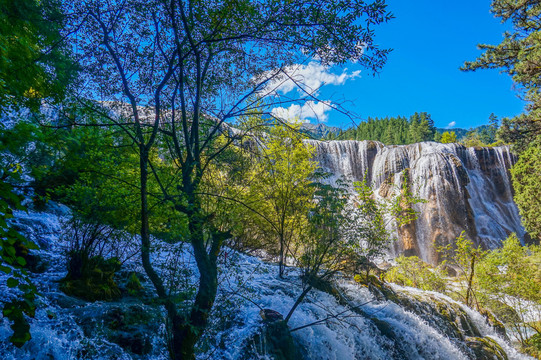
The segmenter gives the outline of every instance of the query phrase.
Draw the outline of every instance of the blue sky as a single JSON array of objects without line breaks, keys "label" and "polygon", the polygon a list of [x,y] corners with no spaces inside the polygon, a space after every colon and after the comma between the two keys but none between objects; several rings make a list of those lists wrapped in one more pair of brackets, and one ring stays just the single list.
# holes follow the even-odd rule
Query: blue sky
[{"label": "blue sky", "polygon": [[[522,111],[524,104],[517,96],[510,77],[495,70],[479,70],[475,72],[460,72],[459,67],[467,60],[473,60],[482,52],[475,46],[479,43],[498,44],[506,27],[490,13],[490,0],[459,0],[449,1],[427,0],[388,0],[389,9],[397,17],[390,22],[376,28],[376,42],[383,47],[394,49],[381,73],[375,77],[363,70],[361,76],[350,78],[341,85],[326,85],[321,90],[321,98],[339,100],[343,98],[354,102],[347,106],[362,118],[404,115],[408,116],[417,111],[425,111],[431,114],[437,127],[445,127],[454,122],[454,127],[469,128],[487,123],[489,115],[493,112],[500,117],[516,115]],[[352,122],[335,111],[329,111],[325,120],[328,125],[348,127]],[[349,73],[359,69],[351,64],[348,69]],[[334,69],[335,73],[341,74],[342,69]]]}]

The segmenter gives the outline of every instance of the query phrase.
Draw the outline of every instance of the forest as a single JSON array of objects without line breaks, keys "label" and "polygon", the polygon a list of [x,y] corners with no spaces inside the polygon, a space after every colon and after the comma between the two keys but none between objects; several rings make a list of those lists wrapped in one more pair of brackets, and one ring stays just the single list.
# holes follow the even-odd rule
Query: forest
[{"label": "forest", "polygon": [[[491,13],[513,26],[499,45],[479,45],[483,53],[476,60],[464,59],[462,72],[498,69],[509,76],[528,105],[519,116],[500,118],[492,114],[485,125],[470,129],[464,136],[437,126],[428,112],[386,118],[370,117],[317,141],[300,131],[302,119],[281,117],[275,108],[319,101],[320,89],[295,71],[315,61],[326,69],[354,64],[373,74],[382,73],[392,51],[377,41],[378,27],[401,15],[392,13],[385,1],[269,0],[81,0],[0,0],[0,302],[0,358],[11,359],[514,359],[541,358],[541,173],[540,68],[541,48],[539,23],[541,9],[536,2],[493,0]],[[326,103],[342,114],[352,115],[341,103]]]},{"label": "forest", "polygon": [[467,130],[461,129],[455,131],[452,129],[439,129],[435,127],[434,122],[429,114],[423,112],[414,114],[408,118],[404,117],[378,118],[373,119],[369,117],[366,121],[360,122],[356,128],[352,128],[341,131],[337,134],[330,133],[325,136],[325,140],[374,140],[379,141],[387,145],[403,145],[416,143],[424,141],[432,141],[444,143],[455,143],[459,141],[467,147],[478,146],[497,146],[506,144],[503,140],[497,139],[497,133],[499,126],[499,122],[497,118],[493,113],[490,117],[488,125],[482,125],[477,128]]}]

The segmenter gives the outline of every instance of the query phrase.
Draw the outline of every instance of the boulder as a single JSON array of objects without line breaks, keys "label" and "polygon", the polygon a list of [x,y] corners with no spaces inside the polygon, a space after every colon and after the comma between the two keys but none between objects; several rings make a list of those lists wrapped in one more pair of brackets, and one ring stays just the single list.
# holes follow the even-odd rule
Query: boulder
[{"label": "boulder", "polygon": [[276,311],[271,309],[261,309],[260,311],[260,315],[263,320],[268,323],[274,322],[277,321],[282,321],[283,319],[283,315]]},{"label": "boulder", "polygon": [[260,315],[263,320],[263,326],[260,333],[254,336],[249,342],[248,351],[252,352],[255,350],[258,356],[263,355],[275,360],[298,360],[303,358],[300,350],[295,343],[287,325],[283,320],[283,315],[276,311],[271,309],[261,309]]},{"label": "boulder", "polygon": [[507,354],[497,342],[492,339],[488,337],[469,337],[465,339],[468,346],[473,353],[476,360],[508,360]]},{"label": "boulder", "polygon": [[124,331],[116,331],[110,336],[110,340],[126,350],[138,355],[145,355],[149,353],[152,349],[151,339],[149,335],[144,332],[138,327],[133,326],[128,328]]}]

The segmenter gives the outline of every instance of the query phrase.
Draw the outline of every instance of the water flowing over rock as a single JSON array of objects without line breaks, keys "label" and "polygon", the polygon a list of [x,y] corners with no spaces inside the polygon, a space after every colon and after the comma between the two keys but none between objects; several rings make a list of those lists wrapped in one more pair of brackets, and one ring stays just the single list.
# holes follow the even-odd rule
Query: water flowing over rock
[{"label": "water flowing over rock", "polygon": [[[287,314],[303,289],[299,269],[291,268],[283,279],[278,276],[277,266],[225,248],[229,255],[220,264],[220,288],[207,331],[198,348],[196,359],[231,360],[281,359],[314,360],[470,360],[484,358],[522,360],[531,359],[516,352],[502,336],[486,322],[484,316],[441,294],[396,286],[365,287],[342,277],[333,284],[337,292],[315,289],[310,292],[286,325],[279,314]],[[16,211],[14,221],[25,235],[48,246],[36,252],[50,261],[46,271],[30,274],[38,288],[40,304],[35,317],[30,319],[32,339],[19,349],[8,342],[11,332],[8,319],[0,318],[0,359],[14,360],[56,359],[123,360],[167,360],[168,356],[163,308],[156,302],[148,279],[142,279],[144,295],[136,298],[126,293],[120,300],[112,302],[89,302],[63,294],[57,281],[66,275],[66,258],[63,254],[62,225],[67,213],[49,208],[47,212]],[[169,270],[171,255],[186,265],[185,280],[191,282],[197,279],[195,261],[187,248],[163,243],[153,254],[153,262],[159,271]],[[0,271],[0,301],[10,300],[17,292],[6,286],[7,275]],[[126,273],[139,273],[143,270],[135,257],[124,263]]]},{"label": "water flowing over rock", "polygon": [[436,247],[451,243],[464,230],[467,236],[483,247],[492,249],[499,246],[510,233],[515,232],[522,239],[525,234],[516,205],[513,201],[509,170],[516,160],[516,156],[512,154],[507,146],[489,148],[483,147],[475,147],[467,148],[458,144],[443,144],[432,142],[426,142],[408,145],[387,146],[375,141],[331,141],[327,142],[307,140],[316,150],[316,159],[322,168],[334,174],[329,181],[333,182],[342,176],[349,181],[360,181],[365,177],[374,190],[377,196],[388,197],[394,188],[401,188],[403,179],[402,171],[408,171],[408,189],[428,202],[414,205],[414,209],[420,212],[419,218],[413,223],[399,230],[398,235],[399,240],[394,244],[391,255],[403,254],[420,256],[423,260],[434,264],[438,262]]}]

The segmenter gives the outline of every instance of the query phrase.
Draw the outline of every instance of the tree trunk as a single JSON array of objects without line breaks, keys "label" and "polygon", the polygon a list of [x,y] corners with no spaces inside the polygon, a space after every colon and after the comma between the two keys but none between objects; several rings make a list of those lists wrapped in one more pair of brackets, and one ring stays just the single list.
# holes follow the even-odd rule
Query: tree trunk
[{"label": "tree trunk", "polygon": [[474,273],[475,267],[475,256],[473,256],[471,260],[470,269],[470,275],[468,280],[466,298],[466,305],[470,307],[472,307],[472,305],[470,305],[471,300],[471,296],[469,295],[474,291],[472,290],[473,284]]},{"label": "tree trunk", "polygon": [[285,323],[287,324],[292,315],[296,309],[300,304],[306,296],[311,290],[312,289],[312,285],[308,285],[306,289],[304,289],[302,293],[299,296],[291,309],[284,320]]},{"label": "tree trunk", "polygon": [[143,267],[147,275],[153,284],[160,298],[164,299],[167,297],[163,282],[155,271],[150,261],[150,236],[149,221],[148,198],[148,191],[147,187],[148,179],[148,153],[142,144],[140,151],[140,180],[141,220],[141,255]]},{"label": "tree trunk", "polygon": [[199,288],[193,305],[190,312],[189,316],[176,316],[172,319],[173,341],[172,347],[175,360],[190,360],[195,359],[194,347],[202,335],[208,324],[208,319],[216,297],[218,284],[217,277],[218,273],[217,268],[217,257],[221,243],[221,239],[211,234],[211,251],[207,252],[204,236],[204,223],[199,204],[194,195],[188,196],[192,206],[188,214],[189,227],[192,247],[194,251],[194,255],[200,276],[199,281]]},{"label": "tree trunk", "polygon": [[279,258],[279,278],[283,278],[285,270],[285,264],[286,258],[285,251],[285,242],[284,233],[280,234],[280,248],[279,253],[280,251]]}]

